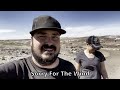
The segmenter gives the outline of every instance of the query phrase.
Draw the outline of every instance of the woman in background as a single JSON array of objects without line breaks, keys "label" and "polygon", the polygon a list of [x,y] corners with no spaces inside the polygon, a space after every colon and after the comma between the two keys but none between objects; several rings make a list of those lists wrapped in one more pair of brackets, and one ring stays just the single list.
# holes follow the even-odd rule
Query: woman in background
[{"label": "woman in background", "polygon": [[95,36],[92,36],[88,37],[86,41],[87,45],[85,50],[81,52],[78,53],[76,59],[77,64],[76,62],[76,68],[79,73],[80,71],[80,73],[79,79],[101,79],[101,77],[104,79],[108,79],[108,75],[106,70],[104,61],[106,60],[103,54],[99,51],[102,46],[101,46],[99,38]]}]

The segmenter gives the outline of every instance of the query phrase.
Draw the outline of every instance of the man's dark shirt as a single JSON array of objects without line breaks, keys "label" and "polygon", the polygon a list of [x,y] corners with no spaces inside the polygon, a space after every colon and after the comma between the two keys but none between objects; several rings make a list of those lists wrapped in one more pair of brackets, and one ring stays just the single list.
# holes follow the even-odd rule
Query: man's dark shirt
[{"label": "man's dark shirt", "polygon": [[74,75],[75,70],[76,72],[74,65],[68,61],[64,60],[60,58],[59,57],[59,61],[60,61],[58,66],[52,69],[48,69],[42,68],[39,67],[34,64],[31,57],[27,57],[29,58],[24,58],[19,60],[15,60],[11,62],[0,65],[0,79],[77,79],[77,76]]}]

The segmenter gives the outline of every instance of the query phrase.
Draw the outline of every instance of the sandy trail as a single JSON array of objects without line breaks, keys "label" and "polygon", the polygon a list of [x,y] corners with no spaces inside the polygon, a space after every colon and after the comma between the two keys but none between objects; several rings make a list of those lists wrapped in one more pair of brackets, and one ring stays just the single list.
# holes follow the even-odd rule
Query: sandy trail
[{"label": "sandy trail", "polygon": [[110,79],[120,79],[120,51],[109,51],[110,55],[110,56],[106,58],[106,63],[105,61],[107,71]]}]

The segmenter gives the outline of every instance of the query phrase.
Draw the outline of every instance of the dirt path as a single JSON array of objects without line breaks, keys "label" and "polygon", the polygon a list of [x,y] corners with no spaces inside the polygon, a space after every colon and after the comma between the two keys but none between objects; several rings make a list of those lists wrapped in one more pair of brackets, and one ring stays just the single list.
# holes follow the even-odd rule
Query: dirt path
[{"label": "dirt path", "polygon": [[110,55],[107,59],[106,57],[106,63],[105,61],[107,71],[110,79],[120,79],[120,51],[109,51]]}]

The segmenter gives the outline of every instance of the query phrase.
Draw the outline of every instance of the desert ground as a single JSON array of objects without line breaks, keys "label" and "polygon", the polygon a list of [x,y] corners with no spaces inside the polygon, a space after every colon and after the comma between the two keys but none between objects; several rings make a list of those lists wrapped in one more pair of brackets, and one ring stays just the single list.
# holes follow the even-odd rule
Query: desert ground
[{"label": "desert ground", "polygon": [[[106,59],[105,63],[109,78],[112,79],[120,79],[120,36],[101,36],[100,38],[99,36],[102,46],[103,44],[103,48],[100,51],[103,53],[106,58]],[[25,40],[19,39],[21,40],[0,40],[0,64],[2,64],[13,61],[13,60],[17,60],[21,58],[27,57],[31,55],[31,54],[30,40],[28,39],[23,39]],[[84,49],[86,44],[85,41],[87,37],[71,38],[63,38],[62,36],[61,41],[61,50],[59,56],[60,57],[71,62],[75,65],[75,62],[76,54],[80,51]]]}]

